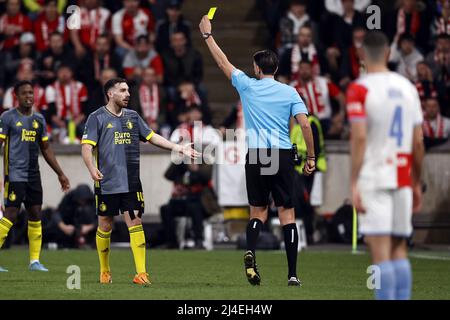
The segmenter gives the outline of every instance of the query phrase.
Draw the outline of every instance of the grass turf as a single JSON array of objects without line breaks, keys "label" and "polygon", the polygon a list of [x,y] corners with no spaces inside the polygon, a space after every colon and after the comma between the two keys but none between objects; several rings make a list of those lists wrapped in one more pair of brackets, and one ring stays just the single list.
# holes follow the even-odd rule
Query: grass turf
[{"label": "grass turf", "polygon": [[[367,276],[366,269],[369,264],[368,254],[353,254],[342,251],[304,251],[299,254],[298,263],[299,276],[303,282],[303,287],[287,287],[287,267],[286,258],[283,251],[257,251],[257,261],[262,278],[261,287],[251,287],[245,277],[243,267],[243,252],[223,250],[210,252],[202,251],[182,251],[148,250],[147,260],[153,285],[146,288],[137,286],[131,283],[134,272],[134,265],[131,251],[124,249],[113,249],[111,255],[111,265],[113,277],[113,284],[101,286],[98,282],[98,258],[95,250],[80,251],[42,251],[41,261],[50,269],[49,273],[27,271],[28,253],[26,249],[14,249],[0,251],[0,265],[8,269],[7,273],[0,272],[0,299],[166,299],[188,300],[193,299],[231,299],[236,300],[247,299],[258,300],[269,299],[273,300],[298,299],[373,299],[373,292],[366,287]],[[444,253],[448,258],[436,259],[411,258],[414,280],[413,290],[413,299],[450,299],[450,259],[448,253]],[[78,265],[81,269],[81,290],[67,290],[66,282],[69,275],[66,270],[69,265]]]}]

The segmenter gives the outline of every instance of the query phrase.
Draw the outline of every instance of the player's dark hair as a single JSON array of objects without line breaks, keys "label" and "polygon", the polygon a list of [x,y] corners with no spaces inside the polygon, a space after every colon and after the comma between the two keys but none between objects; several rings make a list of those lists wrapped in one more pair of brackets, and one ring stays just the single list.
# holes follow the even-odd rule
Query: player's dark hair
[{"label": "player's dark hair", "polygon": [[116,85],[116,84],[120,83],[124,83],[128,82],[126,80],[122,78],[116,77],[111,79],[106,82],[103,88],[105,96],[108,98],[108,94],[107,96],[108,91]]},{"label": "player's dark hair", "polygon": [[253,57],[254,61],[256,64],[261,70],[263,74],[268,75],[274,75],[278,68],[278,58],[276,54],[272,51],[270,50],[263,50],[255,53]]},{"label": "player's dark hair", "polygon": [[381,61],[384,57],[385,49],[389,46],[389,42],[385,34],[379,31],[371,31],[366,33],[363,41],[363,45],[364,51],[368,58],[372,61],[376,62]]},{"label": "player's dark hair", "polygon": [[14,93],[17,95],[19,91],[20,88],[26,85],[29,85],[33,87],[33,85],[31,81],[25,80],[21,80],[23,81],[18,81],[14,86]]}]

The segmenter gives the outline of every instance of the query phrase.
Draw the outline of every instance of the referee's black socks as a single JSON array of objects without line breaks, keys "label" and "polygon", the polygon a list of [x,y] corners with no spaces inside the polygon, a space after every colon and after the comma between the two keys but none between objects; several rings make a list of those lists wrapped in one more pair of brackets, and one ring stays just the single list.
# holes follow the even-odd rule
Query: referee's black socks
[{"label": "referee's black socks", "polygon": [[255,255],[255,251],[258,237],[263,224],[261,220],[255,218],[250,220],[247,226],[246,234],[247,244],[247,250],[251,251]]},{"label": "referee's black socks", "polygon": [[288,263],[288,279],[292,277],[297,277],[296,272],[297,261],[298,245],[298,236],[297,227],[295,223],[291,223],[283,226],[284,237],[285,247]]}]

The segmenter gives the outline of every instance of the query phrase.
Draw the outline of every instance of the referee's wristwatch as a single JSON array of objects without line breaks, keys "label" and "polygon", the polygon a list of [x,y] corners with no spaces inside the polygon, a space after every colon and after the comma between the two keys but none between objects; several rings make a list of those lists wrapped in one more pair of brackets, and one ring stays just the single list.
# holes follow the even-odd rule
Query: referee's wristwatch
[{"label": "referee's wristwatch", "polygon": [[202,36],[204,40],[208,39],[211,35],[212,37],[212,33],[202,33]]}]

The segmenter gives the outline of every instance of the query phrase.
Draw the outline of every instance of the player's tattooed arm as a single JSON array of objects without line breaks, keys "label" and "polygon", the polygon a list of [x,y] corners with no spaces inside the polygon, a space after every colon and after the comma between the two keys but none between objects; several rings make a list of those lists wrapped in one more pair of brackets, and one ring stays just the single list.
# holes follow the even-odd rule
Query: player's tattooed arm
[{"label": "player's tattooed arm", "polygon": [[85,143],[83,144],[82,145],[82,157],[87,168],[90,174],[92,179],[95,181],[99,181],[103,179],[103,174],[94,166],[93,161],[93,157],[92,153],[93,147],[91,144]]},{"label": "player's tattooed arm", "polygon": [[40,144],[40,148],[43,156],[46,161],[53,170],[57,175],[62,189],[65,192],[69,190],[70,188],[70,184],[69,180],[64,173],[58,163],[55,156],[53,151],[48,141],[41,141]]}]

